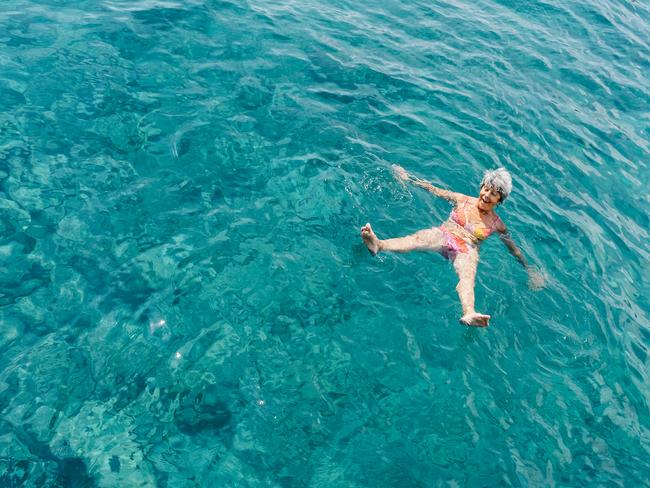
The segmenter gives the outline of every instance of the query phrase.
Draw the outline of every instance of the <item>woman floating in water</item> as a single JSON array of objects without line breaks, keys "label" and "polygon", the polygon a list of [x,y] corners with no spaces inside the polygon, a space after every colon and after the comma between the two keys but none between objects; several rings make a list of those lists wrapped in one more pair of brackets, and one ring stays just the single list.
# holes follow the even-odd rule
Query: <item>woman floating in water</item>
[{"label": "woman floating in water", "polygon": [[490,316],[476,312],[474,308],[474,294],[475,278],[479,257],[478,252],[481,243],[496,231],[512,255],[528,270],[531,286],[538,288],[542,286],[543,278],[529,267],[525,258],[510,236],[504,224],[494,211],[495,207],[505,201],[512,189],[511,175],[503,168],[487,172],[482,180],[479,194],[477,198],[437,188],[430,183],[410,175],[401,166],[394,166],[396,175],[404,181],[409,181],[426,190],[453,203],[454,207],[448,220],[439,227],[421,230],[411,235],[404,237],[380,240],[373,231],[369,223],[362,227],[361,236],[369,251],[374,255],[381,251],[406,252],[417,250],[437,251],[451,261],[459,278],[459,282],[456,288],[461,302],[463,313],[460,322],[467,325],[484,327],[488,325]]}]

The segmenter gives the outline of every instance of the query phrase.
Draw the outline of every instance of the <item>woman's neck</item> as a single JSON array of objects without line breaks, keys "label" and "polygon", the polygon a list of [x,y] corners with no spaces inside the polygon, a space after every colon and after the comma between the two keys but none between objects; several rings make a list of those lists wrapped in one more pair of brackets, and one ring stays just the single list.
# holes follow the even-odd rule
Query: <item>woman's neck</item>
[{"label": "woman's neck", "polygon": [[[492,205],[486,204],[479,199],[478,198],[476,206],[480,214],[485,215],[487,215],[491,213],[494,207],[494,205]],[[486,207],[482,207],[481,205],[483,202],[483,205],[487,205]]]}]

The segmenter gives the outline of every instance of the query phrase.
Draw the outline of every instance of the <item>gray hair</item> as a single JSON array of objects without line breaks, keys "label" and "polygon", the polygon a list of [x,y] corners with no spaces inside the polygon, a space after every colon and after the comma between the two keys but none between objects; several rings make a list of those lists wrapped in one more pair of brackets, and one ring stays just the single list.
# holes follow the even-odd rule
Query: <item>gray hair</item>
[{"label": "gray hair", "polygon": [[499,203],[503,203],[512,191],[512,178],[509,172],[504,168],[502,167],[495,170],[487,171],[485,174],[481,183],[481,187],[487,186],[496,190],[500,194],[501,198]]}]

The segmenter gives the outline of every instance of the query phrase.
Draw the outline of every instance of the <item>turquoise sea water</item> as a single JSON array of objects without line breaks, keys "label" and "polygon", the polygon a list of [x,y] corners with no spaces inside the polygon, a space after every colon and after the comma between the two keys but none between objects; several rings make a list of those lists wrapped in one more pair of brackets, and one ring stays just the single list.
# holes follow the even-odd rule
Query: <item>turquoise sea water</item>
[{"label": "turquoise sea water", "polygon": [[[217,487],[643,486],[650,477],[650,309],[649,305],[650,7],[642,1],[342,1],[9,0],[0,6],[0,486]],[[461,327],[453,269],[437,254],[370,256],[359,240],[359,226],[370,220],[380,237],[402,235],[439,223],[450,210],[445,202],[396,182],[389,168],[394,163],[439,185],[473,195],[484,170],[504,164],[514,175],[514,194],[499,211],[528,258],[548,275],[548,287],[535,293],[526,287],[526,274],[496,238],[483,247],[477,286],[477,309],[494,315],[488,330]]]}]

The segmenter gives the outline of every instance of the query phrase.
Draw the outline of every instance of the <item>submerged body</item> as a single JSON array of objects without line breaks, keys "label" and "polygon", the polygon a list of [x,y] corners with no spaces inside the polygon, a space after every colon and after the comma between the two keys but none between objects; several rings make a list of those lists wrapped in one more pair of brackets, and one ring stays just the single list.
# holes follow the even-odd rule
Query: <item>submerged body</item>
[{"label": "submerged body", "polygon": [[495,232],[499,233],[502,241],[523,266],[530,270],[524,257],[507,232],[506,226],[493,209],[510,194],[511,185],[509,174],[502,168],[486,175],[477,198],[438,188],[427,182],[410,176],[403,168],[396,166],[395,170],[398,177],[405,181],[410,181],[438,196],[446,199],[455,204],[448,219],[441,226],[422,230],[405,237],[381,240],[377,237],[368,223],[361,230],[361,235],[370,252],[375,254],[381,251],[404,252],[423,250],[438,252],[452,262],[459,279],[457,290],[461,302],[463,313],[461,323],[474,326],[487,326],[491,316],[476,312],[474,306],[474,287],[481,243]]}]

